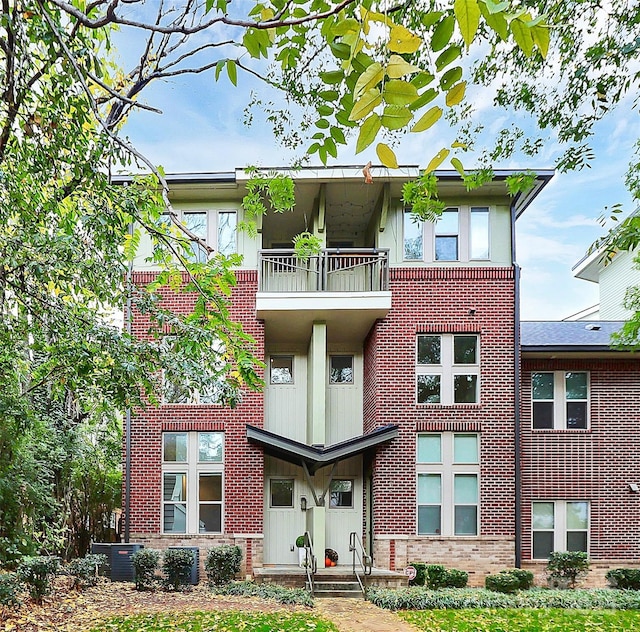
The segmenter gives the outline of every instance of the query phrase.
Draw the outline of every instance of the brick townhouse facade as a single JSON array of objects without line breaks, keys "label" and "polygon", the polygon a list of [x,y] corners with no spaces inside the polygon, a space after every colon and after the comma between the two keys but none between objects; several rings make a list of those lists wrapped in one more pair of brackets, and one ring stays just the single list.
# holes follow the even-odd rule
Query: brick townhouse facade
[{"label": "brick townhouse facade", "polygon": [[[520,340],[518,309],[519,270],[514,255],[514,223],[552,176],[541,170],[530,194],[509,198],[504,183],[510,172],[498,172],[493,182],[469,193],[455,172],[439,172],[440,194],[447,207],[439,223],[414,222],[401,202],[401,185],[420,174],[418,168],[374,169],[374,184],[365,184],[360,169],[347,167],[293,171],[297,208],[288,216],[264,216],[256,236],[236,232],[246,181],[244,173],[169,176],[173,203],[185,223],[221,250],[244,256],[231,297],[231,314],[256,341],[255,353],[265,361],[263,392],[246,392],[236,409],[226,408],[200,394],[166,394],[160,406],[132,411],[130,443],[131,468],[125,473],[130,491],[125,512],[131,540],[156,548],[185,544],[205,550],[219,543],[236,543],[243,549],[243,573],[249,577],[259,569],[297,565],[296,537],[307,531],[317,552],[329,547],[338,553],[340,565],[351,565],[353,537],[380,570],[401,571],[414,560],[467,569],[472,584],[482,584],[485,574],[519,564],[534,566],[549,550],[583,547],[605,566],[610,560],[640,561],[632,536],[640,522],[634,511],[640,500],[631,490],[638,403],[636,359],[611,351],[601,334],[596,347],[565,351]],[[306,227],[322,240],[322,252],[301,265],[291,251],[291,238]],[[194,297],[164,289],[165,302],[177,310],[189,311]],[[140,256],[132,280],[143,286],[158,274]],[[584,428],[567,428],[563,406],[575,391],[579,397],[569,405]],[[131,330],[140,337],[148,335],[144,317],[134,313]],[[548,423],[555,393],[558,405],[552,428],[536,428]],[[625,526],[625,517],[633,516],[635,527]],[[618,465],[621,452],[629,458]]]}]

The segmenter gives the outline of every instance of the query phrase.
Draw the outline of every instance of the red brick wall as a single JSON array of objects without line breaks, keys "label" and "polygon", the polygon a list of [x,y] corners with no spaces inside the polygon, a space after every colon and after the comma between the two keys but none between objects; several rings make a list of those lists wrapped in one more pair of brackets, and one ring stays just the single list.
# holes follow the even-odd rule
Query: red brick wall
[{"label": "red brick wall", "polygon": [[[397,268],[391,270],[392,308],[386,318],[375,325],[365,344],[364,431],[390,423],[399,425],[399,437],[378,451],[374,466],[374,526],[376,535],[395,534],[416,535],[416,435],[418,431],[446,431],[479,432],[481,436],[481,536],[514,537],[514,445],[514,280],[512,268]],[[425,332],[444,333],[477,333],[480,337],[480,403],[472,405],[438,406],[416,405],[416,334]]]},{"label": "red brick wall", "polygon": [[[640,483],[640,365],[637,360],[546,360],[524,359],[522,379],[522,436],[523,500],[522,505],[523,525],[523,560],[531,559],[531,501],[536,500],[586,500],[591,502],[590,541],[590,557],[594,560],[622,560],[640,562],[640,494],[631,492],[628,483]],[[531,430],[531,373],[543,370],[590,371],[590,430]]]},{"label": "red brick wall", "polygon": [[[244,390],[242,402],[234,410],[215,405],[166,405],[133,411],[132,420],[132,451],[131,502],[131,532],[138,534],[156,534],[160,532],[161,505],[161,432],[166,431],[225,431],[224,492],[224,531],[228,534],[263,533],[263,457],[261,449],[247,443],[245,427],[247,423],[258,426],[263,426],[264,415],[262,394]],[[255,317],[255,294],[257,290],[257,273],[253,271],[239,271],[237,275],[237,286],[233,289],[231,315],[256,341],[254,352],[257,357],[264,358],[264,326]],[[188,313],[193,306],[194,296],[164,289],[165,304],[180,312]],[[148,337],[148,318],[134,313],[132,332],[140,338]],[[154,275],[148,272],[134,273],[133,282],[140,285],[150,282]]]}]

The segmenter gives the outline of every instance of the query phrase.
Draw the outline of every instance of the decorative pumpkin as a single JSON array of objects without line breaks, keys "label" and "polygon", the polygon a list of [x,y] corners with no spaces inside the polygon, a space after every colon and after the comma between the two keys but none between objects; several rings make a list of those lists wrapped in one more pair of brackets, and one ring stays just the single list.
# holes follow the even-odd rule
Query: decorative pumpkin
[{"label": "decorative pumpkin", "polygon": [[336,551],[332,549],[328,548],[325,551],[325,567],[332,567],[337,565],[338,559],[338,555]]}]

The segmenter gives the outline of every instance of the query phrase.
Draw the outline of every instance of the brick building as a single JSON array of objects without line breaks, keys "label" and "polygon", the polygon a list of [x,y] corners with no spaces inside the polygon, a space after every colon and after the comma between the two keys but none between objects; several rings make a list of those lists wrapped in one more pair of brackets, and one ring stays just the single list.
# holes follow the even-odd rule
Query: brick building
[{"label": "brick building", "polygon": [[[295,537],[307,531],[316,552],[334,548],[341,564],[351,564],[353,543],[371,556],[375,567],[398,571],[416,559],[469,570],[471,583],[482,583],[485,574],[533,560],[535,553],[585,545],[594,559],[640,559],[624,521],[640,499],[627,493],[632,478],[632,427],[638,419],[637,369],[634,359],[609,350],[602,329],[596,347],[562,351],[546,342],[544,327],[532,334],[525,326],[521,350],[518,308],[519,271],[514,254],[514,222],[552,176],[540,171],[531,192],[510,198],[504,182],[511,172],[497,172],[494,181],[468,193],[456,172],[439,172],[439,193],[447,207],[438,223],[414,223],[401,202],[402,184],[419,176],[418,168],[373,169],[373,184],[366,183],[359,168],[306,168],[293,173],[297,206],[291,214],[264,216],[255,236],[234,230],[241,220],[246,178],[243,172],[169,176],[172,199],[185,224],[219,250],[243,255],[231,301],[233,315],[253,337],[266,366],[264,392],[246,392],[235,410],[220,406],[214,397],[170,385],[161,406],[134,411],[131,421],[128,524],[131,540],[158,548],[179,544],[208,548],[219,543],[236,543],[244,550],[244,572],[299,563]],[[569,386],[585,397],[570,405],[585,416],[586,428],[536,427],[536,408],[549,417],[549,399],[538,402],[533,382],[550,393],[549,379],[566,400]],[[306,228],[322,240],[322,252],[303,263],[294,257],[290,240]],[[132,279],[140,285],[151,281],[157,273],[139,258]],[[166,290],[166,301],[179,310],[189,310],[191,297]],[[131,325],[136,335],[146,336],[146,321],[137,313]],[[614,467],[616,450],[630,451],[627,465]],[[570,525],[586,523],[586,533]]]}]

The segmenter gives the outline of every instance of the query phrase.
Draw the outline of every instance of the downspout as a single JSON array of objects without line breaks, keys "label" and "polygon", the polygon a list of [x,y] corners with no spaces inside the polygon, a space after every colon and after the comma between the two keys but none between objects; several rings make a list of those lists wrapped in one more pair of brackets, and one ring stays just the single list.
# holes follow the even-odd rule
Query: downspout
[{"label": "downspout", "polygon": [[[127,407],[125,414],[125,446],[124,497],[123,501],[124,519],[124,542],[129,544],[130,538],[130,508],[131,504],[130,500],[131,492],[131,408]],[[125,325],[127,335],[130,339],[132,331],[132,318],[131,314],[132,310],[131,287],[132,278],[133,260],[129,260],[126,279],[127,289],[126,314]],[[129,235],[133,237],[133,221],[129,225]]]},{"label": "downspout", "polygon": [[514,272],[514,435],[515,453],[514,457],[515,479],[515,514],[514,518],[515,538],[515,568],[521,568],[522,558],[522,529],[521,506],[522,501],[521,486],[521,429],[520,406],[520,374],[521,356],[520,333],[520,284],[521,270],[516,261],[516,232],[515,228],[516,216],[516,204],[520,194],[513,199],[510,207],[511,217],[511,235],[512,265]]}]

